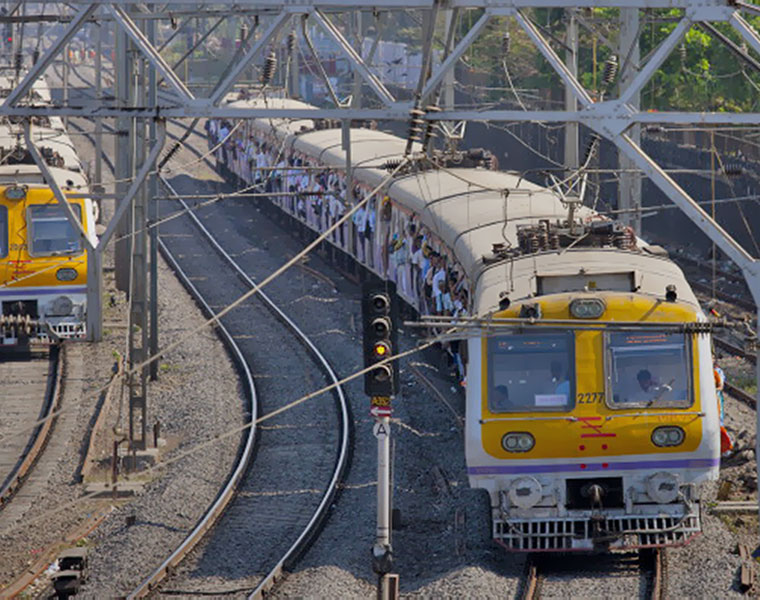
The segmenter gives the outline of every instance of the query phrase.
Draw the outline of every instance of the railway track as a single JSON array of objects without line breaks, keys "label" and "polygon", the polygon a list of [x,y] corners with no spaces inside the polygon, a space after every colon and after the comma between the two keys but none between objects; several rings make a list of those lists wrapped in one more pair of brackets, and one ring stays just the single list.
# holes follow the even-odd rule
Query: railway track
[{"label": "railway track", "polygon": [[[562,554],[530,554],[526,560],[525,573],[519,597],[523,600],[537,600],[544,597],[567,597],[576,595],[568,591],[563,584],[568,580],[562,576],[594,577],[605,576],[603,585],[608,584],[611,589],[606,589],[598,584],[592,589],[587,589],[582,595],[589,597],[634,597],[627,591],[636,592],[643,600],[665,600],[665,555],[662,549],[646,549],[634,554],[585,555],[581,556]],[[631,580],[629,586],[623,586],[623,576]]]},{"label": "railway track", "polygon": [[0,415],[0,515],[6,524],[16,519],[26,509],[20,506],[16,512],[12,501],[31,472],[53,431],[55,419],[47,418],[56,411],[59,405],[63,370],[63,347],[56,344],[30,352],[7,350],[0,351],[0,380],[2,384],[2,411]]},{"label": "railway track", "polygon": [[[269,424],[255,426],[257,439],[254,463],[239,483],[236,496],[219,520],[222,507],[212,507],[218,521],[213,531],[201,523],[158,569],[131,593],[129,597],[140,597],[149,593],[197,544],[204,532],[208,532],[205,542],[193,556],[195,574],[213,564],[214,581],[199,583],[195,575],[186,583],[180,575],[163,583],[161,593],[221,593],[219,579],[227,581],[239,591],[247,589],[252,597],[260,597],[284,576],[284,572],[314,539],[334,500],[350,459],[351,421],[348,403],[341,388],[336,387],[332,412],[323,403],[317,413],[304,406],[284,412]],[[269,297],[260,292],[253,300],[223,318],[222,322],[244,359],[253,363],[258,381],[258,415],[265,415],[324,382],[336,383],[338,379],[326,359],[311,341]],[[209,312],[227,304],[233,289],[235,294],[256,285],[191,211],[163,230],[162,250],[188,286],[201,300]],[[283,356],[264,347],[268,339],[292,361],[286,369],[282,369]],[[231,557],[228,549],[246,547],[245,556]],[[206,258],[201,266],[196,258],[202,249]],[[166,586],[180,586],[182,590],[171,590]],[[194,230],[201,235],[187,235]]]},{"label": "railway track", "polygon": [[[720,300],[740,307],[754,313],[757,309],[747,287],[743,276],[723,270],[719,270],[715,272],[723,281],[716,282],[715,297]],[[696,272],[708,277],[712,277],[712,269],[709,263],[701,262],[682,255],[673,254],[672,259],[687,272]],[[690,284],[696,290],[712,296],[713,292],[713,286],[690,277]]]},{"label": "railway track", "polygon": [[[129,594],[130,598],[144,597],[163,584],[168,585],[172,580],[165,581],[200,544],[203,540],[212,537],[212,529],[220,520],[244,481],[256,474],[260,462],[268,459],[262,455],[260,438],[264,436],[255,422],[261,411],[252,373],[249,366],[250,350],[243,350],[237,340],[241,337],[239,332],[220,323],[219,330],[241,369],[253,402],[251,408],[252,422],[238,466],[215,502],[178,547],[147,577]],[[300,553],[304,551],[316,533],[336,495],[339,482],[348,466],[350,439],[350,422],[348,404],[339,387],[336,400],[340,408],[340,440],[334,468],[321,500],[305,524],[274,557],[268,549],[262,548],[269,563],[265,569],[259,569],[262,575],[256,585],[250,587],[252,597],[259,597],[283,578],[284,570],[291,565]],[[159,240],[161,253],[209,316],[214,316],[215,310],[206,300],[200,285],[195,285],[199,277],[188,273],[180,264],[181,260],[172,254],[171,245]],[[301,341],[314,355],[328,374],[329,380],[334,383],[338,379],[327,362],[313,345],[275,304],[262,293],[261,297],[278,318],[297,335],[302,337]],[[189,216],[214,249],[244,282],[250,286],[255,284],[213,238],[196,217],[188,211]],[[261,511],[264,515],[275,513],[278,509],[271,507]],[[113,172],[113,163],[107,159],[107,167]],[[91,134],[84,135],[94,144]],[[72,123],[79,131],[84,130]],[[257,457],[252,457],[258,448]],[[246,466],[253,461],[253,467]]]},{"label": "railway track", "polygon": [[[742,348],[720,337],[713,336],[713,341],[716,347],[735,356],[739,356],[754,365],[756,364],[757,358],[756,354],[749,352]],[[740,388],[726,381],[724,388],[729,394],[756,410],[756,400],[755,396]]]}]

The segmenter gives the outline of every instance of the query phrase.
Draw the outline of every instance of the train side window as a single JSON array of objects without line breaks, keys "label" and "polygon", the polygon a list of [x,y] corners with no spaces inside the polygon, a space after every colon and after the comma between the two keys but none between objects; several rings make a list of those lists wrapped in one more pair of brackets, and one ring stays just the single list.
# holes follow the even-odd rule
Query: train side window
[{"label": "train side window", "polygon": [[690,337],[683,333],[647,332],[617,332],[605,334],[606,382],[606,395],[609,408],[649,407],[689,407],[692,403],[691,368]]},{"label": "train side window", "polygon": [[[67,219],[64,208],[57,204],[31,205],[28,211],[28,218],[30,229],[30,255],[37,256],[72,255],[81,253],[81,242],[79,234],[72,226]],[[81,222],[81,208],[75,204],[71,204],[77,217]]]},{"label": "train side window", "polygon": [[556,333],[538,333],[505,335],[488,339],[488,409],[493,413],[547,411],[570,411],[575,405],[574,337],[572,332]]},{"label": "train side window", "polygon": [[0,258],[5,258],[8,254],[8,212],[6,206],[0,206]]}]

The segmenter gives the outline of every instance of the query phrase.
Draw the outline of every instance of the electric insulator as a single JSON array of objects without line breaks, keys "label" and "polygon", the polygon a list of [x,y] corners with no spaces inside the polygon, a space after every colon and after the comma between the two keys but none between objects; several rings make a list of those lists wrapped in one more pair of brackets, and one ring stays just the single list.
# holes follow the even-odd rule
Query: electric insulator
[{"label": "electric insulator", "polygon": [[[435,122],[433,121],[427,121],[426,124],[424,135],[422,142],[426,147],[430,139],[436,137],[435,130],[434,132]],[[430,105],[425,107],[425,113],[436,113],[441,111],[441,108],[435,105]]]},{"label": "electric insulator", "polygon": [[503,58],[509,54],[511,46],[511,39],[508,31],[503,34],[501,48]]},{"label": "electric insulator", "polygon": [[33,52],[32,59],[32,64],[34,65],[38,62],[40,54],[39,48],[35,48]]},{"label": "electric insulator", "polygon": [[274,49],[270,49],[269,53],[265,61],[262,72],[261,77],[261,81],[262,85],[266,85],[271,82],[275,73],[277,62],[276,54]]},{"label": "electric insulator", "polygon": [[723,164],[723,172],[725,176],[730,177],[737,177],[743,175],[744,170],[741,164],[735,163],[729,163],[731,162]]},{"label": "electric insulator", "polygon": [[21,51],[17,51],[14,56],[14,67],[16,71],[20,71],[22,69],[23,63],[23,55]]},{"label": "electric insulator", "polygon": [[240,27],[240,36],[239,38],[241,43],[244,43],[245,41],[248,37],[248,28],[247,24],[243,23]]},{"label": "electric insulator", "polygon": [[618,61],[617,56],[613,54],[606,60],[604,70],[603,77],[603,81],[606,86],[610,86],[615,79],[618,69]]},{"label": "electric insulator", "polygon": [[296,36],[295,32],[291,31],[288,36],[287,39],[287,48],[289,55],[292,55],[295,48],[296,42]]},{"label": "electric insulator", "polygon": [[425,121],[421,118],[426,112],[417,108],[410,109],[410,121],[408,134],[408,138],[414,141],[420,141],[420,135],[425,127]]},{"label": "electric insulator", "polygon": [[582,162],[584,165],[588,163],[595,152],[599,142],[600,138],[598,134],[592,133],[589,138],[587,142],[584,154],[584,158]]},{"label": "electric insulator", "polygon": [[684,43],[682,43],[679,48],[679,51],[681,63],[685,63],[687,58],[687,51],[686,47]]},{"label": "electric insulator", "polygon": [[170,161],[180,149],[180,143],[175,143],[173,147],[167,152],[161,161],[159,168],[161,167]]},{"label": "electric insulator", "polygon": [[388,171],[388,172],[392,172],[393,171],[401,165],[401,159],[388,159],[384,164],[384,169]]}]

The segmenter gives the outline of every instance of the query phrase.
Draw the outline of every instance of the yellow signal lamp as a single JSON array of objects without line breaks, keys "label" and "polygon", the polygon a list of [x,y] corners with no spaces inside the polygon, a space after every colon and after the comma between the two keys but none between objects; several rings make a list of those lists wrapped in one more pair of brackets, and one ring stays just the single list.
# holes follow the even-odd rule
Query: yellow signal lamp
[{"label": "yellow signal lamp", "polygon": [[383,341],[379,341],[374,344],[372,349],[373,355],[376,359],[385,359],[391,355],[391,349],[388,343]]}]

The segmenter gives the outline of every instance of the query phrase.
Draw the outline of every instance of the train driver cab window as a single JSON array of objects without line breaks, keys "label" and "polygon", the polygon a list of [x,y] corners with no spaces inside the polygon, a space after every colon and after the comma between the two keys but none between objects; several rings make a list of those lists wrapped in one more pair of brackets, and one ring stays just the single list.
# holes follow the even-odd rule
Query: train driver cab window
[{"label": "train driver cab window", "polygon": [[6,206],[0,206],[0,258],[5,258],[8,254],[8,214]]},{"label": "train driver cab window", "polygon": [[573,352],[574,340],[572,332],[562,333],[538,333],[505,335],[492,338],[488,340],[488,408],[491,413],[539,411],[567,411],[572,409],[574,404],[575,373]]},{"label": "train driver cab window", "polygon": [[[46,205],[34,205],[29,208],[28,219],[30,226],[30,255],[37,256],[69,255],[81,253],[81,242],[79,234],[72,226],[67,219],[64,208],[57,204],[48,204]],[[81,220],[81,208],[77,205],[71,204],[77,218]]]},{"label": "train driver cab window", "polygon": [[605,334],[606,355],[607,403],[611,408],[646,407],[685,407],[691,405],[691,393],[688,342],[691,338],[682,333],[648,332],[618,332]]}]

